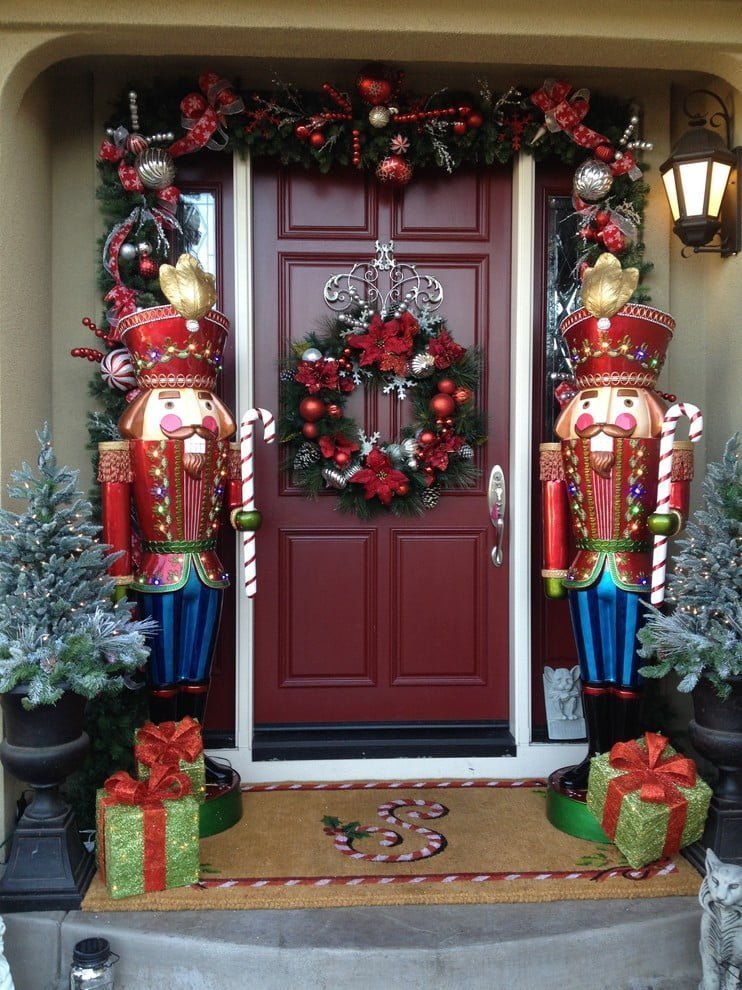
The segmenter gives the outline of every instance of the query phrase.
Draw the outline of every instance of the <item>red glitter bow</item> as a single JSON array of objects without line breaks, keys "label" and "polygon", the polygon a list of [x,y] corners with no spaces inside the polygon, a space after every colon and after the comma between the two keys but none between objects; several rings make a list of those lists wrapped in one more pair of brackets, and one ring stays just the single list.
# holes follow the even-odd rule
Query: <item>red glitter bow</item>
[{"label": "red glitter bow", "polygon": [[645,737],[646,750],[633,741],[616,743],[610,751],[609,762],[612,768],[626,772],[610,781],[602,818],[603,829],[612,839],[615,835],[622,801],[627,794],[638,791],[640,800],[651,803],[667,804],[670,812],[663,854],[670,855],[679,849],[687,812],[687,800],[677,786],[692,788],[696,782],[696,768],[692,760],[678,754],[662,757],[669,741],[660,734],[646,732]]},{"label": "red glitter bow", "polygon": [[185,773],[174,770],[172,766],[157,764],[151,768],[150,777],[146,780],[135,780],[128,772],[121,770],[116,772],[105,780],[104,787],[112,804],[124,804],[145,807],[159,804],[164,800],[176,800],[191,794],[191,782]]},{"label": "red glitter bow", "polygon": [[194,762],[203,750],[203,743],[199,723],[189,715],[177,722],[169,721],[158,724],[147,722],[137,733],[134,755],[138,762],[150,767],[159,764],[177,767],[181,760],[190,763]]}]

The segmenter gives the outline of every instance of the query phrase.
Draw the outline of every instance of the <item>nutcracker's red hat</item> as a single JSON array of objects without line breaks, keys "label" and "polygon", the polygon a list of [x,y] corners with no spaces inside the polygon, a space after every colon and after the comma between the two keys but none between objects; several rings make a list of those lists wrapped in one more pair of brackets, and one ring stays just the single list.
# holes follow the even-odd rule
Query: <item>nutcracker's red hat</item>
[{"label": "nutcracker's red hat", "polygon": [[581,389],[605,386],[631,386],[639,388],[654,388],[665,360],[667,349],[676,324],[670,315],[654,308],[639,304],[626,304],[611,317],[598,318],[583,308],[565,318],[559,327],[569,350],[570,359],[577,387]]},{"label": "nutcracker's red hat", "polygon": [[138,311],[122,318],[118,326],[120,338],[130,353],[139,388],[143,390],[162,388],[199,388],[210,391],[215,391],[218,376],[222,370],[223,354],[229,327],[228,319],[218,310],[211,310],[199,319],[185,319],[170,304]]}]

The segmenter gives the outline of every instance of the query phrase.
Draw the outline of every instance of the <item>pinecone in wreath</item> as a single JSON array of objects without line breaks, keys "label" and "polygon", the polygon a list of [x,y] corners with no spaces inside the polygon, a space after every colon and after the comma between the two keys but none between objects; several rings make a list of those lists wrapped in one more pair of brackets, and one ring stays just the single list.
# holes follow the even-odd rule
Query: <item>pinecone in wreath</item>
[{"label": "pinecone in wreath", "polygon": [[281,370],[279,376],[280,381],[286,383],[294,380],[294,372],[290,369],[286,368]]},{"label": "pinecone in wreath", "polygon": [[296,454],[293,462],[293,466],[295,470],[307,469],[321,460],[321,452],[318,446],[310,442],[306,442],[301,445]]},{"label": "pinecone in wreath", "polygon": [[459,449],[458,453],[462,459],[471,460],[474,458],[474,450],[472,446],[468,444],[463,444]]},{"label": "pinecone in wreath", "polygon": [[422,491],[421,499],[425,507],[430,510],[437,506],[440,498],[440,489],[436,484]]}]

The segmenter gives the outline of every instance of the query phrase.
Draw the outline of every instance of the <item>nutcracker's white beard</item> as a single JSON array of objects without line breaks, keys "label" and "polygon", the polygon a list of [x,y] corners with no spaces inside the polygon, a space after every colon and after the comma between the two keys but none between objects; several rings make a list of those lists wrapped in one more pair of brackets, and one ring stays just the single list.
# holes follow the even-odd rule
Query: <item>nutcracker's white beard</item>
[{"label": "nutcracker's white beard", "polygon": [[590,465],[593,471],[603,478],[608,478],[613,468],[615,462],[614,441],[613,437],[602,431],[590,437]]},{"label": "nutcracker's white beard", "polygon": [[204,438],[195,434],[184,441],[184,452],[183,463],[184,469],[189,476],[195,480],[201,479],[205,458],[206,442]]}]

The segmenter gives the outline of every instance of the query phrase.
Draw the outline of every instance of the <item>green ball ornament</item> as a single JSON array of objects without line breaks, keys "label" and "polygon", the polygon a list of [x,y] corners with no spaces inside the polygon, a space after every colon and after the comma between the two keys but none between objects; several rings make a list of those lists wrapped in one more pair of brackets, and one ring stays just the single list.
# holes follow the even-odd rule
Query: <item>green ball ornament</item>
[{"label": "green ball ornament", "polygon": [[544,583],[544,590],[547,598],[556,600],[567,598],[567,591],[561,578],[549,577],[543,579]]},{"label": "green ball ornament", "polygon": [[260,528],[262,521],[262,514],[257,510],[252,510],[236,509],[232,515],[232,523],[235,529],[243,532],[250,531],[256,531]]},{"label": "green ball ornament", "polygon": [[673,536],[680,530],[680,517],[677,512],[673,511],[667,513],[652,513],[647,520],[648,527],[653,534],[657,536]]}]

